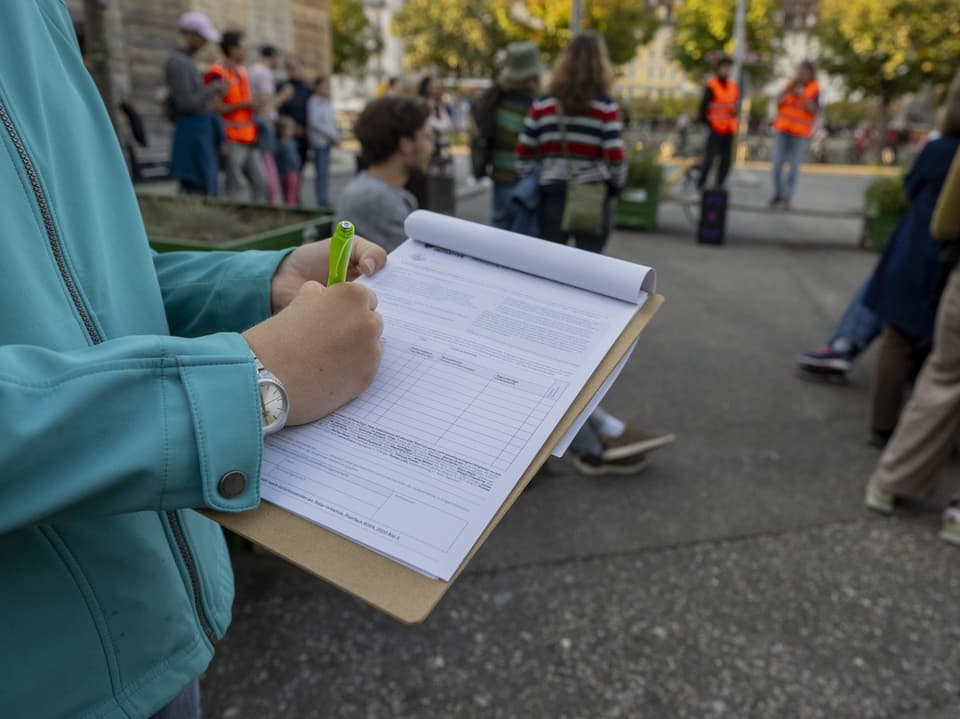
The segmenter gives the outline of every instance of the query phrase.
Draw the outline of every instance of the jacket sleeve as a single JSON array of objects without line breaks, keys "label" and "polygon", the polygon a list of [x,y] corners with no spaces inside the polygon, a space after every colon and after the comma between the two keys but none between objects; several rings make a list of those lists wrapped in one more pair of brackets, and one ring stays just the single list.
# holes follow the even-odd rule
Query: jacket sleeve
[{"label": "jacket sleeve", "polygon": [[292,249],[281,251],[211,252],[175,252],[154,254],[154,264],[159,282],[171,335],[183,337],[197,337],[218,332],[241,332],[271,316],[270,284],[275,271],[282,260]]},{"label": "jacket sleeve", "polygon": [[955,155],[942,190],[938,198],[931,225],[931,234],[940,242],[960,242],[960,150]]},{"label": "jacket sleeve", "polygon": [[915,159],[910,169],[904,178],[904,190],[906,195],[911,202],[915,199],[932,180],[931,173],[932,166],[936,164],[934,161],[931,153],[937,151],[932,149],[929,142],[920,152]]},{"label": "jacket sleeve", "polygon": [[540,140],[541,124],[535,110],[536,102],[530,107],[524,120],[523,127],[518,136],[515,152],[517,158],[516,163],[516,171],[522,176],[533,172],[539,166],[540,152]]},{"label": "jacket sleeve", "polygon": [[[0,346],[0,470],[0,534],[27,526],[71,519],[148,510],[157,511],[204,507],[226,511],[248,510],[258,505],[262,439],[260,405],[252,356],[243,338],[236,334],[224,333],[196,339],[144,335],[125,337],[66,353],[25,345]],[[231,472],[241,472],[247,480],[238,496],[223,496],[219,490],[220,478]]]},{"label": "jacket sleeve", "polygon": [[615,107],[613,115],[603,124],[603,153],[604,159],[610,172],[610,183],[613,189],[618,190],[626,186],[627,166],[625,160],[625,146],[622,134],[622,125],[619,108]]}]

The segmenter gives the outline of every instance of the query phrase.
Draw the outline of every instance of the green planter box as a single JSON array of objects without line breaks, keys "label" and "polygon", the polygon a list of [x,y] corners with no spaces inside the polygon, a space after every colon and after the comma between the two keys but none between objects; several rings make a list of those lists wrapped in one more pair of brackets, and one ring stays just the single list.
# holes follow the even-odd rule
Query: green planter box
[{"label": "green planter box", "polygon": [[650,231],[655,230],[657,226],[658,192],[634,187],[626,187],[623,192],[617,204],[615,214],[615,225],[622,228],[643,229]]},{"label": "green planter box", "polygon": [[891,237],[902,217],[902,212],[893,213],[883,210],[875,200],[867,197],[864,217],[863,244],[876,252],[882,252]]},{"label": "green planter box", "polygon": [[324,208],[296,208],[237,202],[201,197],[138,194],[138,200],[151,247],[160,252],[184,250],[244,250],[251,249],[270,250],[281,249],[329,237],[334,219],[331,210]]},{"label": "green planter box", "polygon": [[877,252],[881,252],[888,242],[902,216],[906,213],[909,203],[903,189],[903,179],[898,177],[879,177],[871,181],[865,190],[864,244]]},{"label": "green planter box", "polygon": [[879,214],[875,215],[867,214],[864,219],[865,225],[865,235],[868,247],[877,252],[882,252],[892,235],[901,219],[900,215]]}]

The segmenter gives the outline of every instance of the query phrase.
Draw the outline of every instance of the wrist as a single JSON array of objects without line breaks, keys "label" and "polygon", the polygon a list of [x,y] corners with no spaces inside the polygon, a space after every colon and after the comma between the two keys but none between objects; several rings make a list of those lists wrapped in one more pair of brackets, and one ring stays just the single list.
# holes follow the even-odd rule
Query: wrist
[{"label": "wrist", "polygon": [[282,258],[273,275],[270,286],[270,295],[271,313],[275,314],[285,308],[293,299],[302,284],[290,268],[292,251]]},{"label": "wrist", "polygon": [[[287,424],[289,416],[289,398],[285,385],[276,373],[265,364],[261,355],[255,347],[261,345],[256,341],[254,333],[244,333],[243,337],[250,348],[257,375],[257,382],[261,411],[261,423],[264,436],[270,435],[282,429]],[[276,367],[276,361],[268,355],[267,361],[271,367]]]}]

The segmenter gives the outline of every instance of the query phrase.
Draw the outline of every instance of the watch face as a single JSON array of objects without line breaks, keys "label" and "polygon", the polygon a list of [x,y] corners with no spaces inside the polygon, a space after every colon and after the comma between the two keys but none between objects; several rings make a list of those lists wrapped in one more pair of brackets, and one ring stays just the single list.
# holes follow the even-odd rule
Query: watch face
[{"label": "watch face", "polygon": [[284,391],[277,383],[269,381],[260,381],[259,386],[262,410],[263,427],[266,432],[280,428],[286,417],[287,399]]}]

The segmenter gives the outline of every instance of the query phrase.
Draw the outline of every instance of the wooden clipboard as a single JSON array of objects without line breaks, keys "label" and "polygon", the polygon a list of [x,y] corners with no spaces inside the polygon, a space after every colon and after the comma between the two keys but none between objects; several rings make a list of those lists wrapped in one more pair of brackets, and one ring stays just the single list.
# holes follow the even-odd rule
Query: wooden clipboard
[{"label": "wooden clipboard", "polygon": [[255,511],[228,513],[201,510],[203,514],[230,530],[260,545],[295,565],[354,595],[403,622],[416,623],[423,622],[469,562],[550,455],[552,449],[564,435],[664,302],[662,295],[652,295],[634,316],[576,399],[462,563],[450,582],[432,579],[309,521],[265,501]]}]

